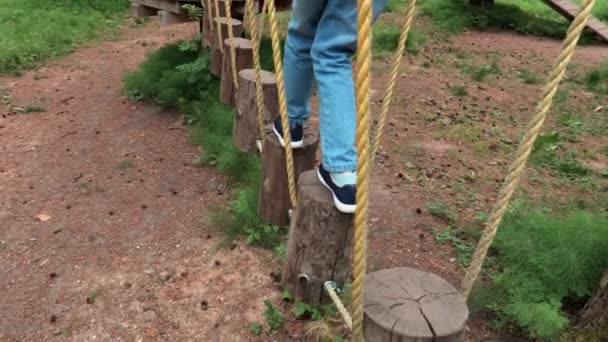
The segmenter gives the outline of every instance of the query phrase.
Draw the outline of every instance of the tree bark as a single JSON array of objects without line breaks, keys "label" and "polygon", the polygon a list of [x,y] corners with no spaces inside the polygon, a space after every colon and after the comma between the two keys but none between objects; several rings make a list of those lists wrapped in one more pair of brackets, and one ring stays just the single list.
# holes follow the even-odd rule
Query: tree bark
[{"label": "tree bark", "polygon": [[[243,26],[241,21],[236,19],[230,19],[223,17],[218,18],[214,18],[215,24],[217,29],[217,23],[221,24],[220,25],[220,31],[222,39],[222,43],[228,36],[228,30],[230,29],[233,31],[234,37],[241,37],[243,30]],[[213,47],[211,55],[210,68],[210,72],[214,75],[220,77],[224,52],[224,46],[217,43],[217,33],[215,33]]]},{"label": "tree bark", "polygon": [[[288,212],[291,207],[289,198],[288,185],[284,148],[280,144],[270,125],[265,127],[265,141],[263,146],[262,165],[258,212],[263,221],[269,223],[282,226],[289,224]],[[293,150],[293,158],[295,174],[296,181],[300,174],[314,168],[316,159],[316,153],[318,145],[318,134],[310,127],[305,127],[304,144],[303,148]]]},{"label": "tree bark", "polygon": [[603,341],[608,340],[608,270],[606,270],[603,275],[595,292],[584,307],[579,313],[575,328],[579,333],[580,331],[579,338],[582,335],[587,336],[586,340],[596,339],[599,341]]},{"label": "tree bark", "polygon": [[298,204],[293,216],[287,245],[286,260],[284,271],[282,277],[282,284],[291,294],[309,304],[316,305],[327,303],[331,301],[326,295],[323,286],[326,281],[335,281],[341,289],[349,277],[351,252],[352,231],[354,216],[339,212],[335,207],[332,196],[328,190],[318,181],[316,169],[301,174],[298,182],[299,186]]},{"label": "tree bark", "polygon": [[[220,92],[220,101],[233,107],[235,105],[237,90],[233,77],[231,56],[230,39],[226,39],[224,42],[224,56],[222,66]],[[234,38],[236,62],[237,76],[240,71],[247,68],[251,68],[253,64],[252,43],[250,40],[242,38]]]},{"label": "tree bark", "polygon": [[[233,130],[233,141],[235,145],[240,151],[247,152],[253,152],[256,148],[256,141],[260,139],[257,108],[256,95],[255,73],[254,69],[244,69],[239,72],[239,90],[237,94],[237,107]],[[262,90],[264,95],[265,115],[264,126],[273,122],[279,114],[278,97],[276,83],[276,78],[274,73],[261,70]]]}]

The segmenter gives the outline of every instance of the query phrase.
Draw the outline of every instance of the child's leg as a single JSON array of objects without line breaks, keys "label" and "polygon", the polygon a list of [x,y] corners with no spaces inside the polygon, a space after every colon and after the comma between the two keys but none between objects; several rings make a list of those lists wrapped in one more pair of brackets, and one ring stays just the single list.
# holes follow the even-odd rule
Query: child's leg
[{"label": "child's leg", "polygon": [[325,8],[326,4],[326,0],[294,0],[292,6],[293,10],[291,19],[288,28],[287,38],[284,51],[284,69],[285,91],[287,103],[287,107],[290,123],[296,123],[301,124],[309,118],[309,100],[311,95],[314,78],[311,55],[311,47],[317,30],[317,26]]},{"label": "child's leg", "polygon": [[[357,30],[357,6],[355,0],[328,0],[320,22],[312,47],[311,53],[313,60],[315,75],[318,83],[320,104],[320,129],[323,159],[324,170],[334,173],[356,170],[357,158],[354,142],[356,125],[355,108],[355,99],[351,59],[356,50]],[[377,0],[374,4],[374,18],[378,15],[388,0]]]}]

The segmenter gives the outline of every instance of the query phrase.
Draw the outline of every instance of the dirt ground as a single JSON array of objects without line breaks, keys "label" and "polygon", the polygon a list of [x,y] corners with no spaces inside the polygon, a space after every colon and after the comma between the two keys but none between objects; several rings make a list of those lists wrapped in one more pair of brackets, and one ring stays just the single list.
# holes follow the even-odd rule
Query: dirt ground
[{"label": "dirt ground", "polygon": [[[249,331],[250,322],[260,319],[264,298],[277,300],[280,295],[272,275],[280,266],[271,253],[239,242],[229,248],[220,248],[221,234],[208,225],[207,211],[225,203],[228,193],[226,180],[213,169],[192,166],[200,151],[188,143],[186,129],[180,124],[179,113],[160,113],[151,105],[130,103],[122,93],[122,77],[141,63],[147,53],[170,41],[191,36],[195,29],[192,24],[162,27],[153,22],[144,27],[126,27],[117,39],[90,44],[59,60],[19,77],[1,78],[1,84],[15,107],[38,102],[48,107],[45,113],[10,113],[7,106],[0,107],[0,185],[0,341],[297,341],[303,339],[301,322],[290,323],[286,331],[276,336],[254,337]],[[437,60],[458,52],[495,51],[506,68],[517,68],[524,59],[533,69],[544,71],[557,54],[559,42],[503,33],[467,33],[448,42],[430,42],[421,54],[406,58],[398,85],[399,91],[373,179],[369,246],[371,270],[396,266],[409,266],[437,273],[457,286],[462,273],[451,245],[437,245],[433,234],[447,224],[427,213],[428,202],[439,198],[452,204],[464,194],[454,182],[459,179],[470,179],[463,187],[476,190],[457,211],[460,223],[472,218],[478,210],[489,210],[508,161],[508,154],[492,150],[480,156],[444,126],[465,110],[473,114],[512,110],[513,124],[503,131],[514,139],[530,113],[541,85],[523,85],[511,76],[483,86],[468,84],[471,98],[456,98],[446,90],[453,80]],[[608,49],[594,46],[580,48],[574,62],[592,64],[608,57]],[[500,339],[474,318],[470,325],[472,341]],[[374,84],[376,102],[381,96],[386,62],[378,62]],[[587,109],[595,103],[583,97],[577,100]],[[482,127],[493,125],[489,117],[477,123]],[[605,165],[606,157],[594,162]],[[430,61],[431,67],[420,66]]]}]

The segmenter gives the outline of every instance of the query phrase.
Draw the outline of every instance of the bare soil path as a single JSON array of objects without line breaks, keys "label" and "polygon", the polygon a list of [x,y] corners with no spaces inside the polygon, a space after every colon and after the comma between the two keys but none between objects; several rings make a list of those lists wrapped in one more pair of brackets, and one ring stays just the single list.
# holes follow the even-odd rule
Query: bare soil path
[{"label": "bare soil path", "polygon": [[37,103],[45,105],[47,112],[11,115],[6,107],[0,108],[0,251],[0,341],[95,340],[107,341],[180,340],[238,341],[240,336],[250,336],[248,323],[257,319],[262,310],[262,300],[275,294],[269,274],[270,257],[262,251],[240,246],[232,250],[216,248],[221,236],[205,225],[206,210],[225,203],[225,181],[213,169],[195,168],[192,164],[200,152],[188,143],[185,128],[177,124],[179,113],[158,113],[153,106],[130,103],[121,93],[123,76],[142,62],[146,53],[172,40],[192,36],[194,25],[163,27],[151,23],[143,28],[128,28],[114,41],[93,43],[56,62],[18,78],[0,79],[15,106]]}]

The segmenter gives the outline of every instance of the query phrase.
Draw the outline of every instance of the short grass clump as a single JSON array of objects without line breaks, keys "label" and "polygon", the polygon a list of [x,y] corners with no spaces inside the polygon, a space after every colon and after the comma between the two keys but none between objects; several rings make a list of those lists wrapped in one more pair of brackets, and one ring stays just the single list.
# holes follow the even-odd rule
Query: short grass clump
[{"label": "short grass clump", "polygon": [[[373,46],[374,52],[389,54],[393,52],[397,49],[399,38],[401,34],[401,28],[397,26],[379,21],[373,27]],[[421,50],[425,43],[425,37],[419,32],[410,29],[406,42],[406,50],[411,53],[416,54]]]},{"label": "short grass clump", "polygon": [[592,171],[580,162],[577,158],[575,150],[564,151],[564,137],[557,132],[542,134],[536,140],[531,158],[531,162],[537,165],[543,166],[547,166],[560,175],[569,178],[574,178],[591,175]]},{"label": "short grass clump", "polygon": [[598,94],[603,95],[608,95],[608,60],[607,62],[603,62],[600,66],[592,70],[587,73],[584,79],[584,83],[588,89]]},{"label": "short grass clump", "polygon": [[507,214],[499,230],[493,245],[494,255],[491,259],[492,269],[491,282],[484,289],[480,290],[477,297],[484,306],[498,314],[497,325],[514,324],[527,332],[533,337],[552,340],[565,330],[569,323],[568,309],[572,310],[585,302],[596,286],[602,273],[608,266],[608,219],[604,213],[574,209],[566,213],[552,212],[546,209],[527,209],[522,205],[516,205]]},{"label": "short grass clump", "polygon": [[[232,109],[219,102],[219,80],[211,76],[208,70],[209,56],[206,51],[201,51],[198,38],[188,41],[183,41],[165,46],[148,56],[147,60],[134,72],[125,77],[125,91],[130,99],[135,101],[150,100],[162,107],[178,109],[185,113],[190,127],[190,139],[192,143],[204,147],[204,152],[198,164],[216,167],[223,173],[231,177],[234,185],[234,196],[226,208],[219,210],[212,215],[212,222],[225,233],[227,242],[241,236],[246,237],[247,242],[258,246],[280,250],[281,244],[285,238],[286,228],[264,224],[257,214],[259,183],[261,169],[259,157],[241,152],[234,147],[231,139],[234,116]],[[261,52],[268,54],[269,45]]]},{"label": "short grass clump", "polygon": [[0,0],[0,66],[0,74],[18,73],[24,69],[32,67],[42,60],[62,55],[69,52],[81,43],[104,34],[117,27],[129,6],[129,0],[65,0],[47,1],[25,0]]}]

